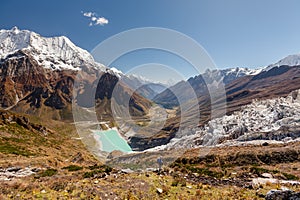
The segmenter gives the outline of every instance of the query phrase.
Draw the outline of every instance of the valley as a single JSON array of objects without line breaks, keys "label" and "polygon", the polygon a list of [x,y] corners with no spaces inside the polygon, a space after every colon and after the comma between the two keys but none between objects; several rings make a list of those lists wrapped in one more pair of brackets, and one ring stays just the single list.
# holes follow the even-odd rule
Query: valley
[{"label": "valley", "polygon": [[[299,159],[300,127],[299,107],[300,103],[300,55],[289,56],[276,63],[259,69],[235,68],[210,70],[168,87],[163,84],[128,75],[114,68],[110,68],[95,61],[91,54],[72,43],[66,36],[44,37],[32,31],[21,30],[15,27],[10,30],[0,30],[0,159],[0,198],[7,199],[176,199],[264,199],[270,190],[286,191],[285,187],[299,192],[300,163]],[[163,169],[158,169],[158,158],[163,160]]]}]

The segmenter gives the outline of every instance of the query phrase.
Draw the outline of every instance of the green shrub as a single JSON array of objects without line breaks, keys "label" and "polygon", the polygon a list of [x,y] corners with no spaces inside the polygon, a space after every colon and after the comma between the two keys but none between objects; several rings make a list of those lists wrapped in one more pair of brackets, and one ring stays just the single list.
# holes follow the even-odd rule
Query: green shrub
[{"label": "green shrub", "polygon": [[90,178],[94,177],[95,173],[95,171],[91,171],[89,172],[85,172],[83,176],[83,178]]},{"label": "green shrub", "polygon": [[179,183],[179,179],[174,179],[171,184],[171,186],[176,187],[177,187]]},{"label": "green shrub", "polygon": [[92,170],[94,171],[85,172],[83,176],[83,178],[94,178],[95,176],[100,174],[104,172],[101,170]]},{"label": "green shrub", "polygon": [[104,165],[95,165],[87,167],[91,170],[96,170],[97,168],[97,170],[102,172],[109,173],[112,171],[112,168],[108,166]]},{"label": "green shrub", "polygon": [[92,170],[93,171],[86,172],[84,173],[83,178],[92,178],[98,176],[103,177],[106,175],[104,174],[109,174],[112,170],[112,168],[108,166],[104,165],[102,166],[94,165],[96,166],[91,166],[88,168]]},{"label": "green shrub", "polygon": [[286,173],[281,173],[289,180],[297,180],[300,178],[296,176],[295,175]]},{"label": "green shrub", "polygon": [[65,169],[71,172],[72,171],[78,171],[83,169],[83,167],[75,165],[71,165],[64,167],[61,169]]},{"label": "green shrub", "polygon": [[175,178],[174,178],[171,184],[171,186],[176,187],[180,185],[183,187],[187,186],[186,185],[186,180],[183,178],[177,177]]},{"label": "green shrub", "polygon": [[221,172],[212,171],[207,168],[200,168],[189,166],[188,165],[187,170],[193,173],[197,173],[201,175],[205,175],[211,177],[220,178],[224,176],[225,175]]},{"label": "green shrub", "polygon": [[20,155],[28,157],[28,156],[33,155],[33,154],[21,147],[19,147],[9,144],[10,143],[5,144],[1,143],[0,146],[0,152],[2,153],[11,154]]},{"label": "green shrub", "polygon": [[52,176],[56,174],[57,172],[57,170],[55,169],[50,168],[46,170],[41,172],[39,176],[39,177],[43,177]]},{"label": "green shrub", "polygon": [[280,172],[277,170],[270,170],[258,167],[254,166],[256,167],[251,167],[250,170],[250,172],[254,174],[261,175],[263,173],[275,173],[275,174]]}]

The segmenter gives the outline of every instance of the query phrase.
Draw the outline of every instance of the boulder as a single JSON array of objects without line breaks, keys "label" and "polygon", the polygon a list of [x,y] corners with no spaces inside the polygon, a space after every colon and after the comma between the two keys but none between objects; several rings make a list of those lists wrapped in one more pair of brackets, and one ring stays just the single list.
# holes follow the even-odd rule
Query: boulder
[{"label": "boulder", "polygon": [[298,192],[294,192],[290,190],[270,190],[266,195],[265,199],[268,200],[300,200],[300,193]]},{"label": "boulder", "polygon": [[265,178],[273,178],[272,174],[268,173],[262,173],[261,176]]}]

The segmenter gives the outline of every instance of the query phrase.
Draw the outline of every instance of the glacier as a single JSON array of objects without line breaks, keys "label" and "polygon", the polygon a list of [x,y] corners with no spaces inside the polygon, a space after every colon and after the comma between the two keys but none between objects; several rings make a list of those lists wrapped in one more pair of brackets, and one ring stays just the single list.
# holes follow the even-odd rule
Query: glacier
[{"label": "glacier", "polygon": [[200,127],[187,128],[176,134],[176,137],[171,140],[168,144],[149,149],[146,151],[170,150],[180,148],[191,149],[206,146],[243,145],[252,144],[275,143],[279,143],[290,142],[300,140],[300,113],[298,112],[300,109],[300,90],[296,90],[286,97],[263,100],[253,100],[251,104],[243,106],[240,111],[237,111],[230,115],[226,115],[222,117],[213,119],[204,126]]}]

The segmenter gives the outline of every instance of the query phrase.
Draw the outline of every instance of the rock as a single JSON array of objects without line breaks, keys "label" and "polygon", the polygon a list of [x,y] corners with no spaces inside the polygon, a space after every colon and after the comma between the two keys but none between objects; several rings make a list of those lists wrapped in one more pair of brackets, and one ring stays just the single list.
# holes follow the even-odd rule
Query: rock
[{"label": "rock", "polygon": [[270,190],[266,195],[265,199],[268,200],[300,200],[300,193],[294,192],[290,190]]},{"label": "rock", "polygon": [[133,173],[134,173],[134,171],[130,169],[122,169],[121,172],[126,174]]},{"label": "rock", "polygon": [[163,193],[163,189],[159,188],[156,188],[156,190],[158,194],[162,194]]},{"label": "rock", "polygon": [[154,172],[158,169],[154,168],[146,168],[146,171],[149,172]]},{"label": "rock", "polygon": [[268,146],[270,144],[268,142],[264,142],[263,144],[262,142],[262,146]]},{"label": "rock", "polygon": [[287,137],[282,140],[284,142],[288,142],[293,140],[293,138],[291,137]]},{"label": "rock", "polygon": [[254,178],[253,180],[252,178],[252,183],[253,187],[254,187],[267,184],[267,183],[271,183],[274,184],[278,183],[278,179],[268,178]]},{"label": "rock", "polygon": [[39,172],[41,170],[38,168],[32,168],[31,171],[35,173]]},{"label": "rock", "polygon": [[283,186],[281,186],[281,190],[285,191],[290,189],[286,188],[288,187]]},{"label": "rock", "polygon": [[119,157],[125,154],[124,153],[124,152],[117,150],[115,150],[110,153],[109,154],[107,157],[107,159],[111,159]]},{"label": "rock", "polygon": [[199,177],[199,174],[198,173],[194,173],[193,174],[195,177]]},{"label": "rock", "polygon": [[11,181],[11,179],[10,178],[2,177],[0,175],[0,180],[5,181]]},{"label": "rock", "polygon": [[273,178],[272,174],[268,173],[264,173],[260,175],[263,177],[266,178]]},{"label": "rock", "polygon": [[22,167],[12,167],[5,169],[9,172],[16,172],[22,169],[20,168]]},{"label": "rock", "polygon": [[18,178],[30,176],[36,173],[33,169],[37,169],[36,168],[32,168],[28,167],[24,168],[18,167],[11,167],[9,168],[0,170],[0,180],[8,181],[14,179],[14,178]]},{"label": "rock", "polygon": [[24,117],[17,117],[15,121],[16,121],[17,124],[27,129],[30,129],[29,120],[28,118]]},{"label": "rock", "polygon": [[258,177],[260,178],[253,178],[252,181],[252,186],[255,187],[262,185],[264,185],[268,183],[275,184],[285,184],[296,185],[300,185],[300,182],[296,181],[288,180],[281,180],[273,178],[262,178]]},{"label": "rock", "polygon": [[84,160],[81,153],[79,152],[72,158],[71,162],[76,163],[80,163],[84,161]]}]

